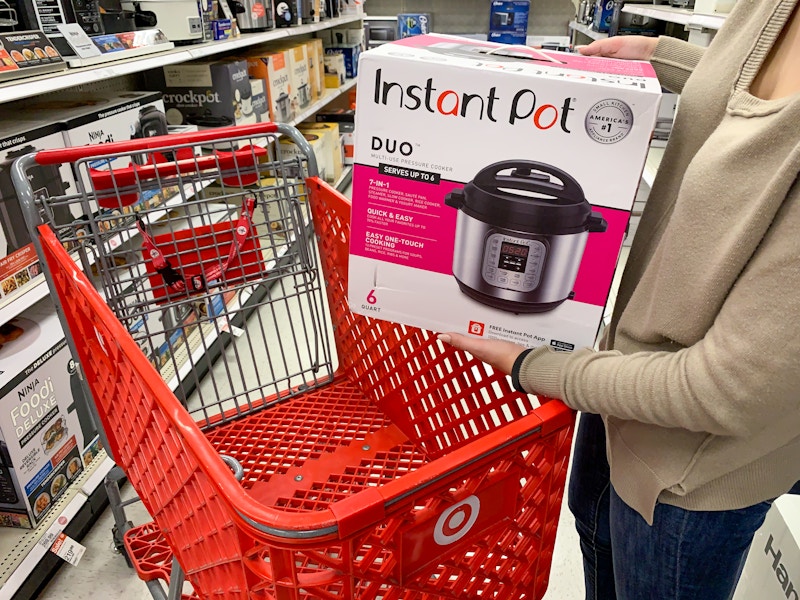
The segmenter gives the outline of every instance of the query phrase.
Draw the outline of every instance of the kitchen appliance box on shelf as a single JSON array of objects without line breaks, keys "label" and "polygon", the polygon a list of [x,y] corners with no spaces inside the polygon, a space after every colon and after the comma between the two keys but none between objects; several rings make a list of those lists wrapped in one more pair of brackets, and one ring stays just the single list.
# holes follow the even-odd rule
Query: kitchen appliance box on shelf
[{"label": "kitchen appliance box on shelf", "polygon": [[73,362],[52,303],[45,299],[4,326],[0,356],[3,366],[0,375],[0,459],[0,525],[31,528],[37,525],[69,485],[84,469],[84,447],[92,441],[95,431],[83,398],[74,398],[71,389],[80,387]]},{"label": "kitchen appliance box on shelf", "polygon": [[[89,92],[65,93],[26,103],[24,110],[15,112],[13,116],[18,119],[33,120],[45,120],[62,125],[64,146],[98,145],[103,143],[127,141],[134,138],[166,133],[167,129],[161,92]],[[128,167],[130,157],[118,157],[90,162],[89,166],[100,169]],[[91,188],[88,175],[83,168],[83,180],[87,190]],[[78,193],[78,189],[70,189],[68,193]]]},{"label": "kitchen appliance box on shelf", "polygon": [[[164,134],[168,132],[161,92],[89,92],[67,93],[28,102],[23,110],[16,111],[5,118],[21,120],[35,120],[46,119],[61,126],[64,146],[100,145],[110,142],[120,142],[143,137]],[[130,156],[119,156],[111,158],[100,158],[77,164],[72,170],[76,181],[81,181],[84,190],[91,190],[91,183],[87,167],[103,170],[128,167],[131,161]],[[130,214],[145,206],[151,207],[161,203],[178,191],[174,187],[162,190],[152,190],[141,194],[137,202],[122,209],[123,214]],[[82,193],[77,184],[70,188],[65,186],[61,193],[65,192],[69,195]],[[90,207],[94,213],[99,207],[92,201]],[[109,225],[110,221],[101,221],[101,226]],[[78,204],[74,201],[72,210],[76,210]],[[98,156],[104,151],[98,147]]]},{"label": "kitchen appliance box on shelf", "polygon": [[166,110],[167,122],[172,126],[186,123],[208,126],[238,125],[257,123],[258,119],[253,107],[252,96],[246,60],[225,59],[216,61],[196,61],[166,66],[145,72],[145,81],[148,88],[162,91]]},{"label": "kitchen appliance box on shelf", "polygon": [[[33,282],[43,277],[36,253],[31,242],[16,192],[11,179],[11,166],[16,159],[31,152],[48,149],[56,149],[65,147],[62,124],[57,123],[11,120],[10,113],[0,128],[0,299],[19,294]],[[75,193],[76,187],[68,165],[35,166],[29,173],[31,188],[36,197]],[[68,223],[81,215],[72,214],[68,208],[62,207],[55,210],[55,217],[58,224]]]},{"label": "kitchen appliance box on shelf", "polygon": [[264,48],[250,51],[246,56],[247,68],[250,77],[265,80],[270,120],[274,122],[288,122],[293,120],[295,116],[294,108],[292,107],[290,93],[292,86],[292,78],[288,51],[271,48]]},{"label": "kitchen appliance box on shelf", "polygon": [[600,325],[658,111],[660,87],[650,64],[530,50],[520,59],[499,53],[505,46],[449,36],[431,35],[413,37],[378,47],[362,55],[357,95],[356,138],[349,275],[349,303],[354,312],[433,330],[464,332],[487,338],[502,338],[531,346],[547,344],[563,351],[592,344]]}]

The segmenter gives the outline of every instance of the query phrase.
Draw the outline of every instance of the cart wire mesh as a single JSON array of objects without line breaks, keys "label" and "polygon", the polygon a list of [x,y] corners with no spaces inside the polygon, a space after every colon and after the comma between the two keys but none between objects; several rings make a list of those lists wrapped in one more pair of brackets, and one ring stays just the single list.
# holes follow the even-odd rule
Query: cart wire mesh
[{"label": "cart wire mesh", "polygon": [[[45,222],[53,224],[57,237],[74,255],[120,321],[202,427],[217,425],[329,382],[333,372],[327,315],[316,256],[310,243],[310,216],[303,180],[307,171],[307,159],[274,133],[244,138],[239,134],[200,144],[177,144],[169,149],[114,153],[98,148],[98,154],[73,162],[78,193],[39,200]],[[57,215],[80,215],[69,222],[59,222]]]}]

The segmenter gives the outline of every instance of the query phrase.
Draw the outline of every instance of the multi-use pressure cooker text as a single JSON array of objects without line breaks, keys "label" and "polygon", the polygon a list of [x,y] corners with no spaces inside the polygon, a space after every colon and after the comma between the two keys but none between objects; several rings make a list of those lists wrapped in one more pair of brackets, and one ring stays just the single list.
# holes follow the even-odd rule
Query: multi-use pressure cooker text
[{"label": "multi-use pressure cooker text", "polygon": [[593,211],[577,181],[567,173],[551,165],[527,160],[511,160],[495,163],[484,168],[463,188],[447,194],[445,204],[458,210],[453,265],[453,273],[463,293],[483,304],[513,313],[532,313],[550,311],[573,296],[573,288],[589,234],[605,232],[608,224],[599,213]]}]

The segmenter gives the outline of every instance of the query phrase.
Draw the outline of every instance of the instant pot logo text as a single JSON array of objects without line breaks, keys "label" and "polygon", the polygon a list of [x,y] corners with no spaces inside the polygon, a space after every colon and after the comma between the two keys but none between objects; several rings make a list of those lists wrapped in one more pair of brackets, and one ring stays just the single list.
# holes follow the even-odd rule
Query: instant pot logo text
[{"label": "instant pot logo text", "polygon": [[512,125],[522,122],[532,124],[536,129],[545,130],[557,127],[566,133],[572,133],[569,127],[571,113],[575,110],[573,106],[574,98],[567,97],[551,103],[540,98],[533,89],[521,89],[509,98],[503,98],[497,95],[497,87],[492,87],[482,93],[476,93],[437,88],[432,77],[427,79],[424,84],[414,84],[406,85],[385,79],[382,68],[376,71],[373,102],[386,106],[395,106],[411,111],[426,110],[430,113],[465,119],[488,120],[492,122],[505,121]]}]

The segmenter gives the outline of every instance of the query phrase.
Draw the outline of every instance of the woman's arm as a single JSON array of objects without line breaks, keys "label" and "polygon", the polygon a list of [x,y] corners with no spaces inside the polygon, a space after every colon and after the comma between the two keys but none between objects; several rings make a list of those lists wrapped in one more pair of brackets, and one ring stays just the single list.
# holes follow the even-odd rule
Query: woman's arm
[{"label": "woman's arm", "polygon": [[651,61],[662,86],[675,93],[680,93],[686,81],[703,55],[705,48],[668,36],[657,37],[635,36],[616,36],[596,41],[578,49],[582,55],[623,59]]}]

